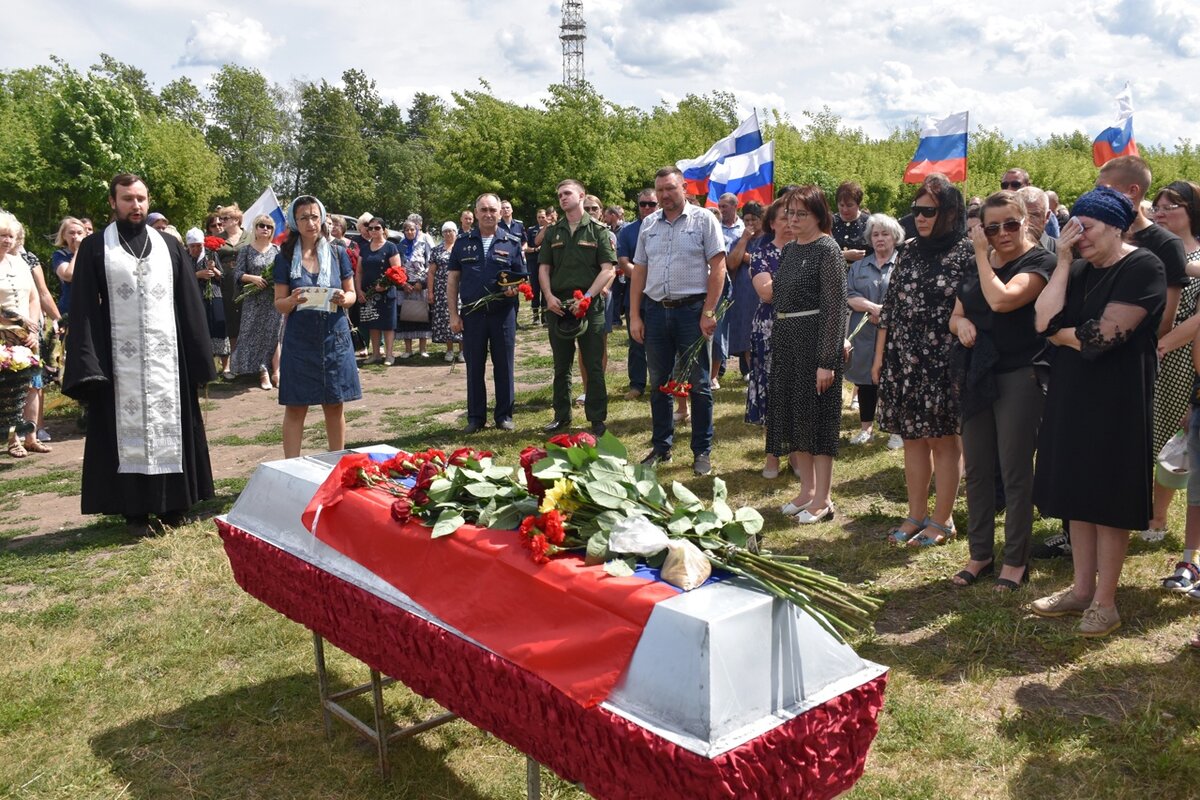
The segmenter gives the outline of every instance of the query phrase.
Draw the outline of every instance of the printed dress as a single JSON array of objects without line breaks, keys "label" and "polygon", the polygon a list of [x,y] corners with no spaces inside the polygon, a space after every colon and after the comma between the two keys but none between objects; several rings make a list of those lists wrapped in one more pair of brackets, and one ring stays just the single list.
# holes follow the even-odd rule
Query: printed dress
[{"label": "printed dress", "polygon": [[[747,382],[747,401],[745,421],[753,424],[764,425],[766,421],[768,389],[771,361],[770,341],[774,322],[774,308],[772,304],[759,300],[751,322],[750,372]],[[750,253],[750,278],[764,273],[774,276],[779,264],[780,249],[770,240],[760,241]]]},{"label": "printed dress", "polygon": [[436,266],[434,281],[434,302],[431,310],[432,336],[432,341],[438,343],[461,342],[462,334],[452,333],[450,329],[450,318],[447,303],[447,267],[451,251],[443,244],[439,244],[433,250],[430,257],[430,262]]},{"label": "printed dress", "polygon": [[878,426],[905,439],[935,438],[959,433],[959,405],[951,390],[950,353],[956,337],[950,332],[948,323],[965,269],[974,269],[974,246],[966,237],[944,251],[921,252],[914,239],[907,242],[892,273],[881,313],[881,327],[887,330],[880,382]]}]

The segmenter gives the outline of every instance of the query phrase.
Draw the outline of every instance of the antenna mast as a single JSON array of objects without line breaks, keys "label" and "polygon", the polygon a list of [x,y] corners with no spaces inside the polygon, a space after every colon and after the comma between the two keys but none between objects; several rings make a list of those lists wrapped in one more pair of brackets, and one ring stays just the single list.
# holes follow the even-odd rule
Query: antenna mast
[{"label": "antenna mast", "polygon": [[562,0],[561,13],[560,40],[562,44],[563,64],[563,84],[575,89],[584,82],[584,43],[586,39],[586,26],[582,12],[582,0]]}]

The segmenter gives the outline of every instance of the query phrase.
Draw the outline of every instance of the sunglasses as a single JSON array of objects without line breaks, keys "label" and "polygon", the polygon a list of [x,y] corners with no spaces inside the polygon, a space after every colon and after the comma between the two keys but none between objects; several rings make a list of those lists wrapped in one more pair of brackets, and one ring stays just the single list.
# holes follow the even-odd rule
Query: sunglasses
[{"label": "sunglasses", "polygon": [[639,207],[652,208],[657,207],[657,201],[639,201],[638,203]]},{"label": "sunglasses", "polygon": [[1024,187],[1023,183],[1019,181],[1007,181],[1009,182],[1002,181],[1000,184],[1002,190],[1010,190],[1015,191]]},{"label": "sunglasses", "polygon": [[263,223],[257,223],[255,227],[259,229],[269,230],[273,230],[274,228],[273,224]]},{"label": "sunglasses", "polygon": [[372,225],[374,226],[369,226],[368,225],[367,230],[372,231],[379,231],[383,230],[383,227],[379,225]]},{"label": "sunglasses", "polygon": [[984,234],[990,238],[996,236],[1002,228],[1005,232],[1012,233],[1017,232],[1020,228],[1022,223],[1018,220],[1007,220],[1002,223],[993,223],[983,226]]},{"label": "sunglasses", "polygon": [[588,212],[595,212],[600,210],[600,207],[596,206],[584,206],[584,210]]},{"label": "sunglasses", "polygon": [[925,206],[913,204],[910,208],[913,215],[928,218],[933,218],[937,215],[939,208],[936,206]]}]

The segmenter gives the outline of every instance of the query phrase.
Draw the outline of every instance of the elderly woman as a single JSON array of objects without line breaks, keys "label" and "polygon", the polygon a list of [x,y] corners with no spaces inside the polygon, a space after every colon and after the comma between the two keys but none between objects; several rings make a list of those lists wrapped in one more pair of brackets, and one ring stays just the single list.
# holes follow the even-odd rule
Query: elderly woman
[{"label": "elderly woman", "polygon": [[[401,266],[401,255],[396,245],[386,239],[387,227],[381,218],[373,217],[363,225],[368,238],[359,247],[360,269],[355,275],[355,284],[358,301],[363,307],[360,311],[360,325],[369,332],[369,345],[370,353],[364,364],[370,365],[382,363],[390,367],[394,362],[394,343],[398,288],[382,279],[387,268]],[[382,336],[384,346],[384,357],[380,357],[380,340]]]},{"label": "elderly woman", "polygon": [[[1197,313],[1197,302],[1200,291],[1200,187],[1188,181],[1177,181],[1160,189],[1153,202],[1151,215],[1158,225],[1181,239],[1186,254],[1188,278],[1182,288],[1171,331],[1160,339],[1157,350],[1162,358],[1154,392],[1154,425],[1153,452],[1157,454],[1179,428],[1186,412],[1195,373],[1192,368],[1191,342],[1200,326],[1200,317]],[[1141,534],[1144,539],[1157,542],[1166,535],[1167,513],[1175,490],[1156,481],[1154,488],[1154,506],[1148,529]]]},{"label": "elderly woman", "polygon": [[233,354],[230,370],[238,375],[257,373],[262,390],[269,390],[280,381],[279,359],[281,318],[273,301],[273,266],[280,249],[273,242],[275,232],[272,217],[260,214],[254,221],[254,239],[239,251],[235,269],[235,282],[243,296],[240,302],[242,318],[246,322],[245,332]]},{"label": "elderly woman", "polygon": [[230,347],[225,328],[224,308],[221,290],[221,273],[215,254],[205,249],[203,233],[197,228],[192,228],[186,232],[186,249],[193,262],[193,269],[199,284],[213,353],[220,361],[220,372],[229,371],[230,361]]},{"label": "elderly woman", "polygon": [[50,362],[53,348],[53,332],[61,317],[59,310],[47,287],[42,264],[35,254],[25,249],[25,228],[18,221],[16,238],[13,249],[28,265],[38,299],[38,315],[35,320],[42,335],[39,346],[44,366],[34,374],[28,391],[24,414],[25,419],[34,423],[34,431],[29,434],[26,449],[36,452],[49,452],[28,445],[29,440],[35,443],[50,441],[50,433],[44,429],[44,387],[50,372],[57,373]]},{"label": "elderly woman", "polygon": [[[320,404],[323,411],[330,451],[343,450],[345,443],[344,402],[362,398],[347,315],[344,310],[355,302],[353,275],[346,249],[330,244],[323,234],[327,212],[316,197],[304,195],[293,200],[287,212],[288,237],[276,257],[274,269],[274,306],[285,319],[280,366],[279,404],[284,405],[283,440],[285,458],[300,456],[304,422],[309,406]],[[309,302],[327,293],[328,304]]]},{"label": "elderly woman", "polygon": [[423,237],[419,236],[417,227],[414,222],[406,220],[402,227],[404,238],[399,247],[401,259],[409,281],[400,291],[395,328],[397,336],[404,341],[405,350],[398,356],[404,360],[413,356],[412,342],[418,339],[418,355],[422,358],[428,358],[427,341],[431,336],[430,313],[425,291],[428,283],[428,266],[431,249]]},{"label": "elderly woman", "polygon": [[843,253],[829,234],[832,220],[822,190],[816,186],[806,184],[784,194],[784,214],[790,221],[795,240],[783,246],[774,278],[762,281],[762,290],[775,306],[767,420],[767,451],[776,457],[796,452],[801,482],[800,492],[780,510],[801,525],[831,520],[835,512],[831,497],[832,465],[838,449],[841,412],[840,392],[846,312],[846,282]]},{"label": "elderly woman", "polygon": [[868,214],[862,211],[863,189],[857,182],[849,181],[843,183],[837,188],[835,196],[839,212],[834,216],[832,224],[832,235],[841,249],[846,262],[853,263],[865,257],[871,248],[866,234]]},{"label": "elderly woman", "polygon": [[1006,500],[1004,564],[996,581],[997,591],[1014,590],[1026,581],[1033,521],[1032,491],[1034,455],[1044,402],[1045,342],[1035,329],[1034,302],[1048,283],[1056,257],[1035,244],[1029,232],[1024,202],[1016,192],[1002,191],[989,196],[982,205],[981,225],[971,230],[970,237],[975,249],[976,269],[965,274],[949,325],[961,345],[955,353],[960,372],[955,388],[960,393],[970,561],[951,581],[963,587],[994,571],[996,495],[995,469],[998,463]]},{"label": "elderly woman", "polygon": [[[1122,624],[1114,600],[1131,530],[1145,529],[1152,508],[1152,395],[1157,364],[1156,332],[1167,301],[1164,265],[1151,251],[1126,244],[1122,236],[1136,217],[1128,197],[1105,186],[1081,196],[1072,209],[1077,217],[1062,230],[1055,271],[1036,303],[1036,325],[1057,347],[1052,364],[1034,482],[1034,500],[1043,515],[1069,519],[1075,580],[1069,588],[1034,602],[1031,610],[1041,616],[1083,615],[1077,632],[1088,637],[1108,635]],[[1081,257],[1072,261],[1072,247],[1077,247]]]},{"label": "elderly woman", "polygon": [[441,227],[442,241],[431,252],[428,271],[426,297],[431,306],[432,342],[446,344],[445,362],[462,361],[462,334],[453,332],[450,327],[450,320],[446,297],[447,275],[447,266],[458,232],[457,226],[453,222],[447,221]]},{"label": "elderly woman", "polygon": [[859,402],[860,431],[849,440],[851,445],[861,445],[870,442],[873,436],[878,397],[878,386],[873,382],[872,377],[879,318],[896,258],[896,250],[903,237],[903,231],[896,219],[878,212],[867,219],[864,235],[872,251],[851,265],[847,278],[847,303],[851,312],[848,327],[852,334],[850,359],[845,371],[845,379],[855,385]]},{"label": "elderly woman", "polygon": [[[958,402],[951,391],[950,353],[954,338],[948,327],[957,289],[966,270],[973,267],[973,247],[965,235],[965,207],[961,193],[944,176],[930,176],[918,191],[911,207],[917,237],[906,243],[889,282],[880,317],[872,377],[879,388],[879,426],[903,438],[908,517],[888,533],[890,543],[923,546],[942,544],[957,534],[951,517],[961,475]],[[928,490],[931,476],[935,476],[936,503],[932,514],[928,514]]]},{"label": "elderly woman", "polygon": [[749,357],[752,322],[758,305],[758,298],[753,285],[749,267],[750,263],[749,250],[758,244],[763,231],[762,224],[764,212],[762,204],[750,200],[742,207],[743,232],[727,257],[727,268],[732,284],[732,304],[726,315],[729,320],[729,354],[738,356],[740,372],[744,377],[749,375]]},{"label": "elderly woman", "polygon": [[[39,345],[38,334],[40,330],[41,307],[35,283],[29,265],[14,251],[20,224],[10,213],[0,211],[0,308],[9,319],[20,318],[30,332],[22,344],[37,353]],[[7,448],[9,455],[14,458],[25,458],[29,451],[44,453],[50,452],[50,448],[36,439],[35,431],[31,431],[23,445],[14,432],[9,433]]]},{"label": "elderly woman", "polygon": [[[758,299],[751,329],[750,373],[748,377],[745,422],[765,426],[767,418],[771,356],[770,341],[774,323],[774,307],[771,301],[771,285],[778,267],[780,254],[784,246],[793,240],[790,221],[784,214],[784,201],[778,198],[764,213],[761,238],[749,249],[749,270]],[[768,453],[762,475],[770,480],[778,477],[780,470],[779,458]]]}]

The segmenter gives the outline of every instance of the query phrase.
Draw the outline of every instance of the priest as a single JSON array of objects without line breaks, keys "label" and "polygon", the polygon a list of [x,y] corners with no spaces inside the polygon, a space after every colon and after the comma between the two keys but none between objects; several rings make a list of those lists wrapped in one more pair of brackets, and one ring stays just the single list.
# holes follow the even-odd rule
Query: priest
[{"label": "priest", "polygon": [[72,329],[63,378],[63,392],[87,406],[89,420],[83,460],[81,508],[83,513],[123,515],[132,534],[148,533],[151,514],[165,525],[180,525],[191,506],[214,495],[209,455],[199,403],[199,390],[216,376],[199,287],[181,245],[146,224],[150,194],[143,178],[126,172],[111,179],[109,196],[114,222],[83,240],[76,258],[71,309]]}]

